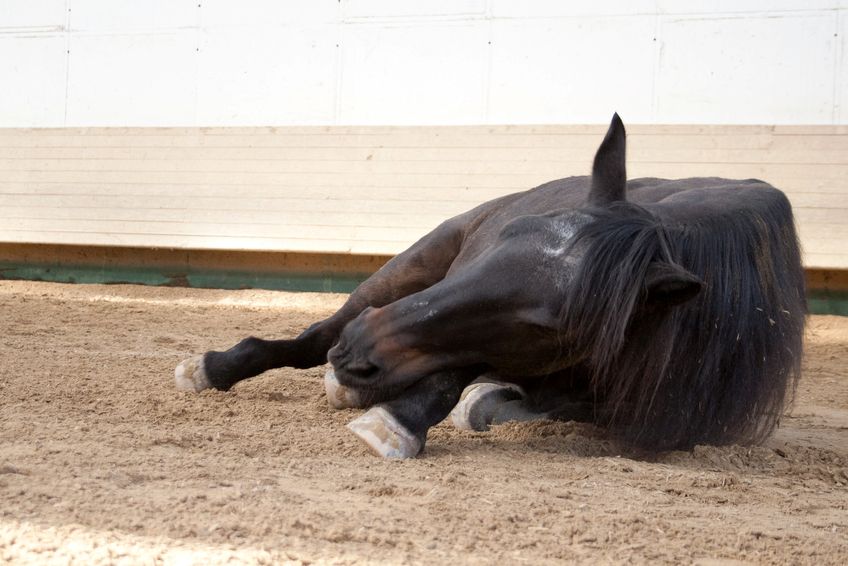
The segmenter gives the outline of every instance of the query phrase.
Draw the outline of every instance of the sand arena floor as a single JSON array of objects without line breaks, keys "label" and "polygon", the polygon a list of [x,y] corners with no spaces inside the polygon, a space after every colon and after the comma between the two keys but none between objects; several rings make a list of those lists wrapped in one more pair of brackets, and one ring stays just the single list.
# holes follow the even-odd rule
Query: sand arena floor
[{"label": "sand arena floor", "polygon": [[848,545],[848,318],[810,317],[805,372],[793,409],[764,447],[696,447],[693,451],[666,453],[650,459],[628,458],[599,430],[572,423],[507,424],[488,433],[461,432],[444,423],[432,430],[424,456],[405,462],[380,461],[343,428],[359,411],[331,411],[323,396],[322,369],[272,371],[227,392],[180,393],[173,388],[173,366],[190,354],[227,347],[245,336],[290,337],[340,306],[344,296],[253,291],[220,291],[124,286],[82,286],[0,281],[0,562],[50,564],[466,563],[470,564],[621,563],[758,563],[845,564]]}]

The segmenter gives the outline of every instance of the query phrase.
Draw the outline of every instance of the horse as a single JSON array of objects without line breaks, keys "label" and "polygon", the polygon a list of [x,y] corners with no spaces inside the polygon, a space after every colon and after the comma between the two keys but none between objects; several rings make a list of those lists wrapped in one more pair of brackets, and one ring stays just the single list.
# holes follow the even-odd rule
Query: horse
[{"label": "horse", "polygon": [[363,282],[336,313],[290,340],[245,339],[226,351],[212,351],[185,360],[174,370],[177,387],[184,390],[228,389],[240,381],[277,367],[309,368],[331,362],[324,384],[333,406],[371,408],[347,426],[377,455],[399,458],[414,457],[423,450],[428,429],[450,415],[458,427],[484,431],[492,423],[539,418],[591,421],[634,448],[656,451],[690,448],[697,444],[758,443],[774,430],[800,376],[806,309],[804,275],[791,206],[784,193],[761,180],[626,178],[626,128],[616,113],[592,161],[591,175],[565,178],[489,201],[438,226]]}]

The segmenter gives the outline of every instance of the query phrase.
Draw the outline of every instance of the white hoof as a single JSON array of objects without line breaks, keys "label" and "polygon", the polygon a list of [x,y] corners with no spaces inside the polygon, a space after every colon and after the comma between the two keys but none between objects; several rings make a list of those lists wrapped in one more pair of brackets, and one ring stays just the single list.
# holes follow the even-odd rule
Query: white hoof
[{"label": "white hoof", "polygon": [[382,407],[373,407],[357,419],[350,422],[347,426],[374,454],[386,458],[399,459],[412,458],[419,454],[423,448],[423,442],[405,427],[397,421],[395,417]]},{"label": "white hoof", "polygon": [[196,356],[185,360],[178,365],[175,369],[175,382],[177,390],[196,392],[211,388],[212,386],[206,374],[202,356]]},{"label": "white hoof", "polygon": [[325,374],[324,379],[324,384],[328,402],[330,406],[336,409],[355,408],[363,408],[365,405],[359,392],[355,390],[340,384],[336,378],[334,371],[331,367]]},{"label": "white hoof", "polygon": [[514,396],[522,398],[526,397],[524,390],[517,385],[510,383],[485,381],[473,383],[464,389],[459,401],[451,412],[450,417],[455,427],[462,430],[479,431],[488,430],[488,423],[478,422],[479,418],[475,419],[472,414],[483,398],[495,392],[513,392]]}]

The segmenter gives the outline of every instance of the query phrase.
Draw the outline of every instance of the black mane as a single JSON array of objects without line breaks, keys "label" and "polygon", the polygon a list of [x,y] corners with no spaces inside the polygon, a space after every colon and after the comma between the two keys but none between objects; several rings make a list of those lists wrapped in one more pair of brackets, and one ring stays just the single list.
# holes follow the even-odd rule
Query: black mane
[{"label": "black mane", "polygon": [[[622,202],[589,211],[596,219],[578,231],[574,245],[585,246],[585,255],[562,315],[563,331],[587,359],[598,404],[597,420],[618,430],[627,440],[649,449],[684,448],[700,443],[759,442],[778,424],[788,387],[794,392],[799,377],[806,304],[798,244],[789,203],[779,191],[771,191],[766,203],[721,214],[700,214],[670,222],[638,205]],[[646,291],[638,282],[644,281],[650,262],[659,260],[678,265],[704,280],[704,288],[696,298],[678,307],[645,309]]]}]

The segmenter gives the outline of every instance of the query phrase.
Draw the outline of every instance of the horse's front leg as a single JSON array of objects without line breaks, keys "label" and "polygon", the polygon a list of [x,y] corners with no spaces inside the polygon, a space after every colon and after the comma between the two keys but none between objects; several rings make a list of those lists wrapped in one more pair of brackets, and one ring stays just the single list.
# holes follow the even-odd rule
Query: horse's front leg
[{"label": "horse's front leg", "polygon": [[197,392],[210,388],[227,390],[240,381],[260,374],[271,369],[282,367],[309,368],[325,363],[327,351],[332,347],[345,324],[364,309],[349,301],[343,308],[330,318],[313,325],[296,338],[287,340],[265,340],[254,337],[248,337],[226,351],[209,351],[203,355],[190,358],[179,364],[175,370],[176,385],[178,389]]},{"label": "horse's front leg", "polygon": [[328,350],[337,342],[344,326],[369,306],[378,307],[384,306],[408,295],[430,287],[444,277],[460,249],[465,228],[469,221],[465,215],[445,222],[408,249],[391,260],[381,269],[356,289],[342,308],[331,317],[313,325],[294,340],[265,340],[253,337],[247,338],[225,351],[214,351],[182,361],[175,370],[176,385],[179,389],[196,392],[209,388],[227,390],[239,381],[258,375],[268,370],[281,367],[310,368],[326,363]]},{"label": "horse's front leg", "polygon": [[416,456],[423,450],[428,429],[437,424],[447,416],[460,398],[463,390],[480,372],[472,369],[451,370],[427,376],[406,389],[392,400],[375,405],[365,413],[348,424],[348,428],[375,454],[387,458],[410,458]]}]

